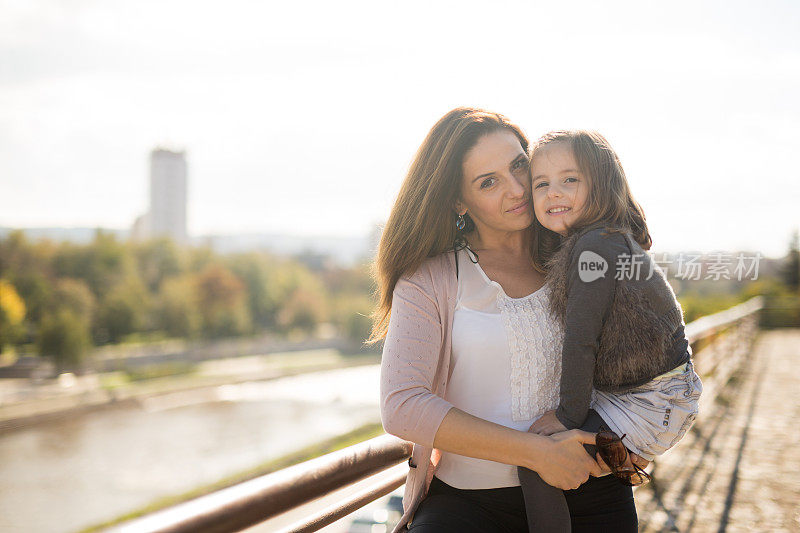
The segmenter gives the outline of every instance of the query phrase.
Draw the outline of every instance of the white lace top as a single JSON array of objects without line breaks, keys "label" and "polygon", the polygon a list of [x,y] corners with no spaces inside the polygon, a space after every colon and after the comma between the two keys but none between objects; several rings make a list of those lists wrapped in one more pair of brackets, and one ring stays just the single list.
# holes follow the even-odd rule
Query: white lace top
[{"label": "white lace top", "polygon": [[[480,418],[525,432],[539,415],[558,406],[561,368],[561,348],[563,335],[554,318],[550,316],[547,285],[523,298],[508,298],[499,284],[489,279],[477,263],[471,261],[467,249],[458,252],[459,275],[457,299],[453,324],[450,374],[445,399],[460,409]],[[463,489],[479,489],[517,486],[519,482],[515,466],[444,452],[435,475],[452,486]]]}]

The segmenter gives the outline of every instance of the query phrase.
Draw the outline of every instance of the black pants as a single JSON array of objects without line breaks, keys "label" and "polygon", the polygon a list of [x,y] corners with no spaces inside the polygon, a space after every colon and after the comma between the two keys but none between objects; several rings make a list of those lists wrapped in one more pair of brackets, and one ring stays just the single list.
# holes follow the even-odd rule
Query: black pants
[{"label": "black pants", "polygon": [[[434,477],[427,496],[420,504],[409,527],[410,533],[448,533],[509,532],[526,533],[530,531],[555,531],[554,526],[577,533],[587,533],[612,531],[616,533],[635,533],[638,529],[638,520],[631,487],[623,485],[612,475],[590,479],[576,490],[560,491],[543,483],[535,472],[519,467],[521,487],[473,490],[457,489]],[[604,421],[592,409],[582,429],[595,433]],[[535,513],[542,521],[533,520],[529,529],[528,512]],[[594,446],[586,446],[589,453],[594,457]],[[531,499],[538,493],[542,495],[541,501]],[[558,501],[567,503],[565,508],[558,508]]]},{"label": "black pants", "polygon": [[461,533],[484,532],[523,533],[527,532],[527,522],[523,497],[520,486],[492,489],[467,490],[455,488],[434,477],[426,497],[420,504],[409,526],[409,533]]},{"label": "black pants", "polygon": [[[608,528],[621,532],[636,532],[639,527],[632,495],[632,489],[623,485],[612,475],[596,479],[592,484],[588,482],[574,491],[562,491],[545,483],[536,472],[520,467],[518,473],[524,498],[528,520],[528,532],[533,533],[568,533],[572,531],[602,531]],[[594,433],[606,424],[594,410],[590,410],[582,429]],[[596,451],[594,446],[584,445],[588,453],[594,458]]]},{"label": "black pants", "polygon": [[[465,490],[455,488],[434,477],[427,496],[420,504],[409,527],[409,533],[528,533],[528,524],[521,486],[495,489]],[[564,492],[571,517],[573,533],[628,532],[637,532],[637,517],[631,488],[623,485],[611,475],[598,478],[591,478],[577,489]]]}]

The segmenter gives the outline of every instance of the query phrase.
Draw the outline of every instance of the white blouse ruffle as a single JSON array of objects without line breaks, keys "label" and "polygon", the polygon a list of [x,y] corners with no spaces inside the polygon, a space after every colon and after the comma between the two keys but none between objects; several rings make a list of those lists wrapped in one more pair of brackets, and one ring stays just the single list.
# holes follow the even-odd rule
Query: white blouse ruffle
[{"label": "white blouse ruffle", "polygon": [[[549,310],[549,287],[545,286],[528,296],[517,298],[508,297],[499,284],[489,279],[478,264],[471,261],[469,251],[461,249],[458,253],[459,274],[457,299],[453,324],[450,374],[445,399],[458,408],[475,416],[525,432],[535,419],[558,405],[561,367],[562,330]],[[436,476],[451,485],[465,490],[519,485],[515,467],[444,452]]]}]

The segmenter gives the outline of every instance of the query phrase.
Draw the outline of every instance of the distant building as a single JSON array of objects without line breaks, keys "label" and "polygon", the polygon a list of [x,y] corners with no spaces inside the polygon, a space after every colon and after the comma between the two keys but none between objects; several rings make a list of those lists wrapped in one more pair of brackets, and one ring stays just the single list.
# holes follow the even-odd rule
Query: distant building
[{"label": "distant building", "polygon": [[136,240],[143,240],[163,236],[171,237],[175,242],[182,244],[188,244],[187,225],[187,167],[185,153],[157,148],[151,152],[150,161],[150,202],[149,211],[136,219],[132,228],[131,237]]},{"label": "distant building", "polygon": [[170,236],[177,242],[184,244],[187,240],[186,208],[187,204],[187,168],[185,156],[185,152],[174,152],[162,149],[156,149],[151,152],[150,179],[150,195],[149,228],[151,236]]}]

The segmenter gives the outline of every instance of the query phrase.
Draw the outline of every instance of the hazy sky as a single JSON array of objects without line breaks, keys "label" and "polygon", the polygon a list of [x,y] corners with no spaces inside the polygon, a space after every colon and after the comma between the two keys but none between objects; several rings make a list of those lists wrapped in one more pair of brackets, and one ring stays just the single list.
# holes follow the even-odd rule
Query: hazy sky
[{"label": "hazy sky", "polygon": [[193,234],[239,232],[358,235],[385,219],[414,151],[436,119],[459,104],[481,106],[504,113],[535,137],[553,128],[582,127],[600,130],[618,151],[636,197],[646,210],[657,250],[758,250],[771,255],[784,254],[792,228],[800,226],[800,177],[796,160],[800,122],[800,5],[796,2],[518,2],[244,1],[0,0],[0,226],[99,226],[125,228],[147,208],[149,151],[159,144],[187,150],[189,167],[189,231]]}]

